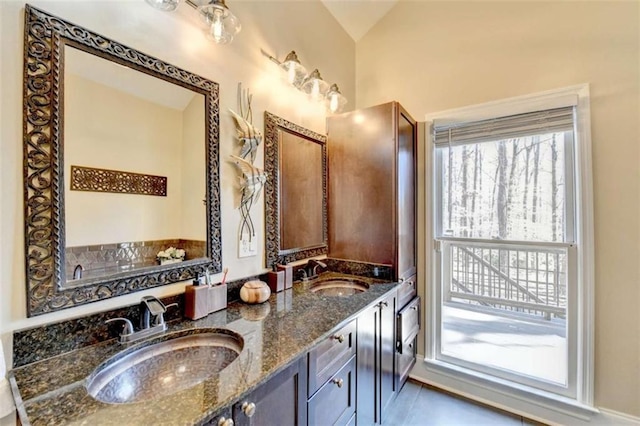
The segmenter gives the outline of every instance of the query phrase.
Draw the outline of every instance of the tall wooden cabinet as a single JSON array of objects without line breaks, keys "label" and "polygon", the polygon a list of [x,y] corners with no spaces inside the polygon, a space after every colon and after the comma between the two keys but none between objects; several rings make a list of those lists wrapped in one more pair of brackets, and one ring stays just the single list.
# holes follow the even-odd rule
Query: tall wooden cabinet
[{"label": "tall wooden cabinet", "polygon": [[416,132],[416,122],[396,101],[331,117],[328,120],[328,191],[329,257],[340,259],[389,265],[393,268],[393,278],[397,280],[410,279],[416,272]]}]

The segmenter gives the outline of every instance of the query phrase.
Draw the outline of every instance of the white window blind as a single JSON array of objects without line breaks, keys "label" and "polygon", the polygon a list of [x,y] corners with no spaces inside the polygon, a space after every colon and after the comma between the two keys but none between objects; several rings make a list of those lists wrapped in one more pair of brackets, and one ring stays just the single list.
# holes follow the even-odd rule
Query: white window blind
[{"label": "white window blind", "polygon": [[561,132],[574,130],[574,106],[558,108],[484,120],[459,123],[440,124],[436,122],[433,127],[433,139],[435,144],[452,146],[530,136],[535,134]]}]

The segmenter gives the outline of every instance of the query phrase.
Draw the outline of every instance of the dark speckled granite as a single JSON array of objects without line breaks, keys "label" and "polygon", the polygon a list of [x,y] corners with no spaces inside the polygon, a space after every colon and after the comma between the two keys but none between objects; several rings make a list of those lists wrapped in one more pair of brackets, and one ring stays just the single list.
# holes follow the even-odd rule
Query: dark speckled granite
[{"label": "dark speckled granite", "polygon": [[393,269],[390,265],[367,263],[340,259],[328,258],[323,260],[327,265],[330,271],[346,274],[354,275],[387,280],[392,280]]},{"label": "dark speckled granite", "polygon": [[[106,324],[107,319],[119,317],[133,319],[134,326],[138,326],[135,319],[139,318],[139,304],[102,312],[74,319],[66,320],[37,327],[14,332],[13,339],[13,366],[18,367],[52,357],[67,352],[113,339],[118,335],[123,325],[118,323]],[[178,303],[178,309],[170,308],[164,316],[167,321],[178,319],[184,311],[184,295],[177,295],[161,299],[165,304]],[[228,301],[239,300],[239,292],[244,282],[258,277],[248,277],[242,279],[228,282]]]},{"label": "dark speckled granite", "polygon": [[[45,425],[70,424],[114,424],[125,425],[172,424],[204,424],[219,412],[240,399],[244,394],[267,380],[329,335],[332,330],[353,318],[362,310],[395,288],[396,284],[373,284],[368,291],[348,297],[321,296],[308,291],[309,283],[296,283],[293,289],[272,295],[268,302],[258,305],[247,305],[240,302],[229,303],[228,309],[214,313],[197,321],[179,319],[171,322],[167,334],[153,339],[167,339],[169,333],[216,327],[223,327],[240,334],[244,340],[244,347],[240,355],[221,372],[189,388],[152,400],[130,404],[107,404],[96,401],[88,394],[85,386],[87,379],[97,366],[126,349],[148,343],[121,345],[112,340],[77,350],[12,370],[8,375],[16,393],[18,410],[24,424]],[[337,275],[329,272],[321,278]]]}]

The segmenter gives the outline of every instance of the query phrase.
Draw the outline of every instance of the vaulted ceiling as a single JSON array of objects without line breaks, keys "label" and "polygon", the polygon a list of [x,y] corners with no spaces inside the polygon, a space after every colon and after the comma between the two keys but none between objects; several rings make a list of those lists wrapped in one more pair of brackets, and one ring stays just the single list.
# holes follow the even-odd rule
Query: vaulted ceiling
[{"label": "vaulted ceiling", "polygon": [[356,43],[396,4],[398,0],[321,0],[330,12],[353,39]]}]

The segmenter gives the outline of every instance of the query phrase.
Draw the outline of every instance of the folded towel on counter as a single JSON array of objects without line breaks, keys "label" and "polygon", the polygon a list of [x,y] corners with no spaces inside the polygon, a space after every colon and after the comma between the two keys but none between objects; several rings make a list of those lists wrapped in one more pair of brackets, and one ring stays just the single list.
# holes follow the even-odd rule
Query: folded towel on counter
[{"label": "folded towel on counter", "polygon": [[14,412],[15,408],[13,396],[10,387],[8,380],[5,379],[6,373],[6,366],[4,357],[4,353],[2,345],[2,341],[0,339],[0,419]]}]

